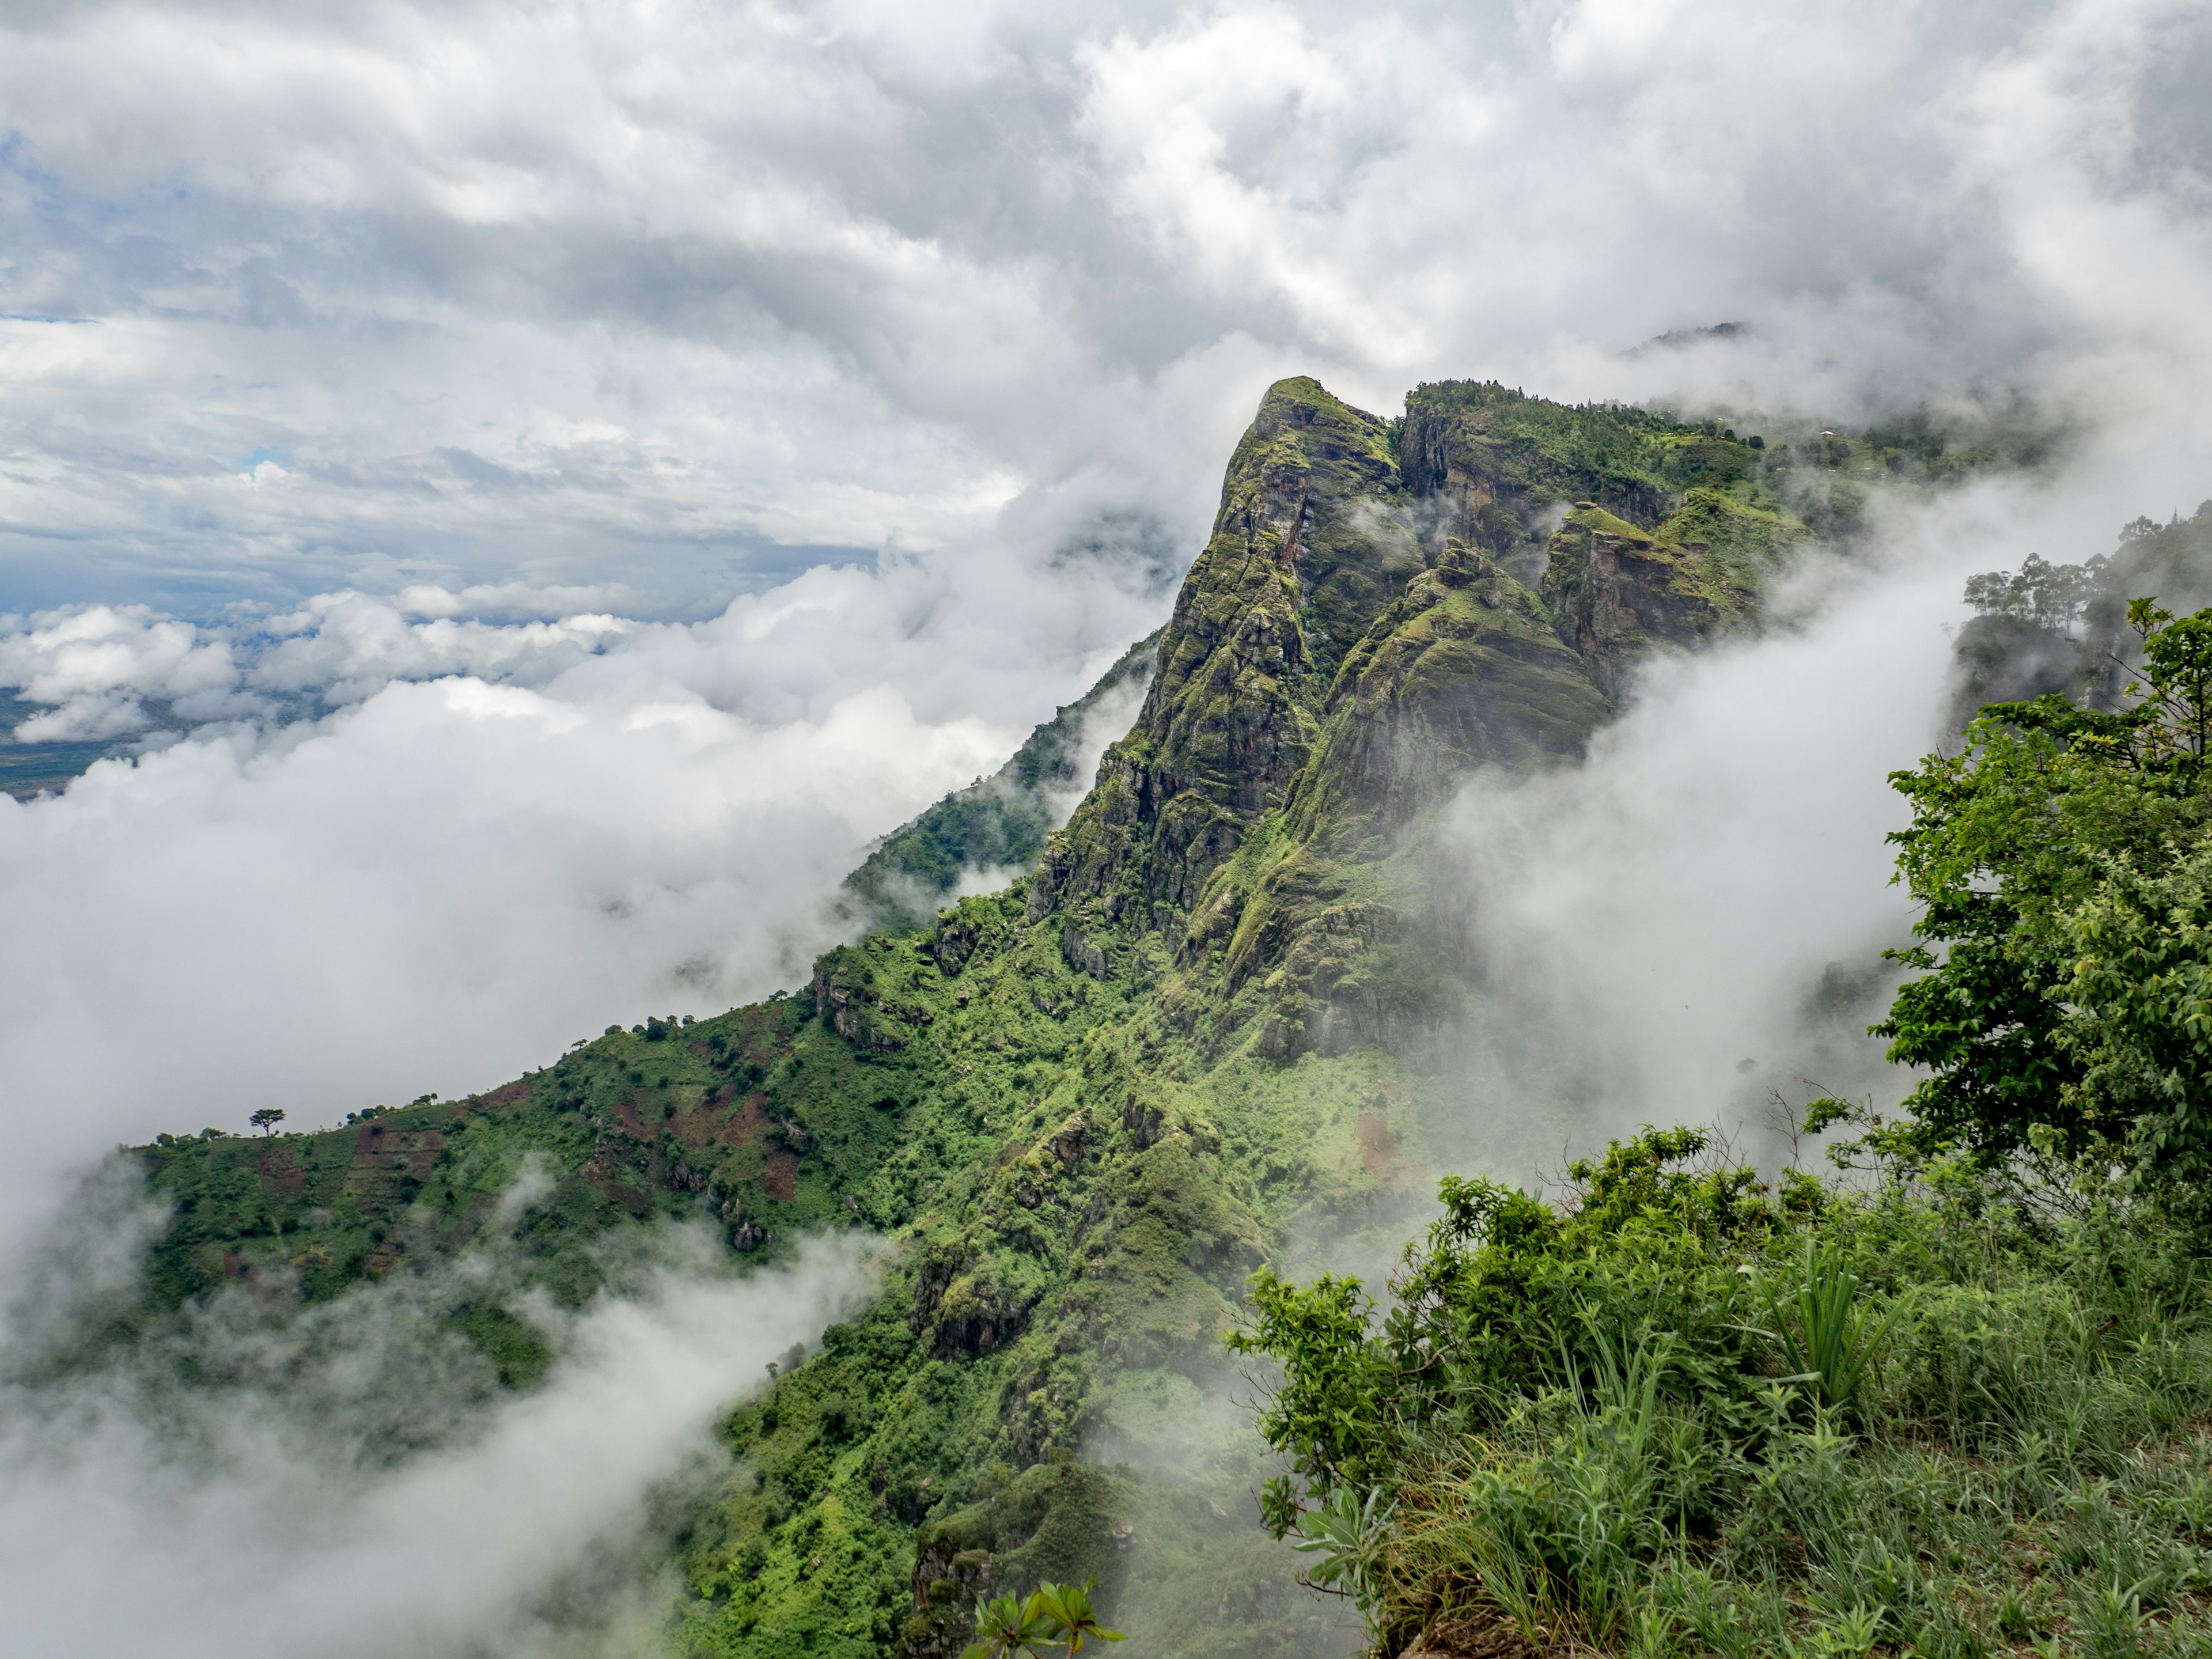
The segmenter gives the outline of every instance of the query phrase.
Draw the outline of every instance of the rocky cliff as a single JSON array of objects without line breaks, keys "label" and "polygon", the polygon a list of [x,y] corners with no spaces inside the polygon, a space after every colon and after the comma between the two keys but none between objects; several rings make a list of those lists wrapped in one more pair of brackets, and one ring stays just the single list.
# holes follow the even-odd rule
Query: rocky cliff
[{"label": "rocky cliff", "polygon": [[[1748,443],[1632,410],[1565,408],[1486,384],[1423,386],[1395,425],[1344,404],[1309,379],[1273,386],[1231,460],[1211,538],[1186,580],[1160,644],[1154,684],[1134,731],[1106,752],[1095,789],[1046,848],[1029,899],[1032,923],[1059,914],[1088,941],[1159,936],[1174,956],[1168,1000],[1187,1026],[1229,1030],[1258,1012],[1260,1045],[1279,1058],[1319,1044],[1339,1049],[1389,1036],[1411,1008],[1378,988],[1386,958],[1404,945],[1398,977],[1435,978],[1445,942],[1406,936],[1401,901],[1420,878],[1398,855],[1473,769],[1571,762],[1628,689],[1638,662],[1655,649],[1691,649],[1755,617],[1759,587],[1806,532],[1756,486],[1762,458]],[[1253,984],[1264,988],[1264,1012],[1237,1002]]]}]

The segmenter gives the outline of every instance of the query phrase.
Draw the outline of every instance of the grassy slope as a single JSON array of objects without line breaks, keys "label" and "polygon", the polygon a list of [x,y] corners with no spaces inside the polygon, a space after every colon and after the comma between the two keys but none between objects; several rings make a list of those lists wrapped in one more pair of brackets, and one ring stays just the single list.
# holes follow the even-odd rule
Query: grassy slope
[{"label": "grassy slope", "polygon": [[[1397,471],[1401,434],[1301,380],[1277,388],[1232,467],[1215,537],[1186,588],[1146,713],[1044,865],[1059,886],[962,900],[930,925],[832,951],[809,990],[694,1024],[614,1031],[486,1096],[417,1104],[321,1134],[166,1139],[140,1154],[179,1216],[156,1251],[155,1298],[138,1318],[241,1279],[315,1297],[510,1231],[524,1241],[532,1282],[573,1303],[599,1282],[592,1240],[640,1218],[711,1217],[739,1253],[766,1261],[806,1229],[862,1224],[902,1243],[876,1303],[726,1424],[739,1472],[688,1538],[683,1644],[712,1654],[938,1652],[957,1648],[972,1592],[994,1577],[1088,1571],[1136,1586],[1123,1611],[1160,1654],[1280,1650],[1310,1634],[1315,1614],[1273,1550],[1230,1519],[1257,1479],[1192,1429],[1218,1395],[1219,1339],[1251,1267],[1369,1225],[1388,1236],[1431,1182],[1421,1125],[1457,1084],[1412,1064],[1405,1036],[1457,996],[1439,943],[1396,921],[1419,908],[1419,815],[1480,738],[1534,732],[1520,753],[1571,754],[1607,708],[1534,595],[1475,550],[1449,556],[1444,515]],[[1580,498],[1644,502],[1648,531],[1693,486],[1724,491],[1735,519],[1776,505],[1749,447],[1632,411],[1582,411],[1425,388],[1415,398],[1486,415],[1480,444],[1455,428],[1431,439],[1444,480],[1541,544],[1545,507]],[[1550,663],[1553,703],[1508,718],[1479,708],[1382,830],[1334,837],[1369,801],[1354,787],[1297,817],[1381,702],[1416,713],[1485,682],[1500,651]],[[459,1306],[453,1316],[522,1386],[544,1360],[513,1308]],[[532,1166],[552,1178],[546,1198],[517,1218],[495,1196]],[[1167,890],[1152,876],[1162,847],[1194,885]],[[1104,1449],[1172,1470],[1079,1462]],[[1219,835],[1202,858],[1176,825]]]}]

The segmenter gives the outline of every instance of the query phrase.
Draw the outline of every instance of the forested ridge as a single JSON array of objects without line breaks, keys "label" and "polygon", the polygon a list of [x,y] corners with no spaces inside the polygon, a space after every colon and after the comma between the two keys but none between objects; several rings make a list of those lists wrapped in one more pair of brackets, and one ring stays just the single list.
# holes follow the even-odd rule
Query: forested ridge
[{"label": "forested ridge", "polygon": [[[727,1472],[678,1529],[678,1653],[955,1656],[971,1642],[979,1599],[1086,1581],[1132,1655],[1305,1651],[1771,1653],[2195,1650],[2212,1521],[2198,1164],[2207,1153],[2204,745],[2212,623],[2200,615],[2212,518],[2135,526],[2111,559],[2055,584],[2045,565],[1984,583],[1960,654],[1974,724],[1895,781],[1913,807],[1899,868],[1923,910],[1883,1035],[1922,1079],[1902,1118],[1844,1100],[1793,1101],[1804,1158],[1779,1171],[1697,1126],[1661,1126],[1585,1157],[1543,1195],[1460,1172],[1444,1123],[1490,1122],[1492,1167],[1520,1167],[1573,1133],[1564,1109],[1483,1095],[1452,1035],[1484,992],[1435,828],[1472,772],[1572,767],[1646,660],[1759,627],[1770,581],[1815,539],[1849,551],[1875,490],[1925,489],[2045,454],[2048,434],[1908,424],[1856,434],[1553,403],[1491,383],[1425,384],[1386,422],[1301,379],[1273,386],[1227,468],[1219,513],[1164,628],[986,780],[885,840],[846,890],[861,937],[823,956],[805,987],[719,1016],[617,1026],[485,1094],[365,1109],[326,1132],[167,1136],[132,1153],[173,1218],[149,1249],[147,1291],[56,1364],[147,1346],[227,1297],[272,1322],[471,1253],[494,1262],[441,1315],[498,1390],[532,1389],[559,1357],[532,1298],[578,1308],[623,1276],[609,1243],[660,1221],[708,1229],[732,1264],[775,1264],[811,1232],[862,1228],[889,1247],[875,1297],[726,1413]],[[1141,685],[1144,702],[1062,824],[1082,720]],[[1389,1288],[1315,1268],[1390,1255],[1442,1194]],[[1244,1374],[1269,1384],[1252,1434],[1221,1424]],[[1024,867],[998,892],[948,901],[965,872]]]}]

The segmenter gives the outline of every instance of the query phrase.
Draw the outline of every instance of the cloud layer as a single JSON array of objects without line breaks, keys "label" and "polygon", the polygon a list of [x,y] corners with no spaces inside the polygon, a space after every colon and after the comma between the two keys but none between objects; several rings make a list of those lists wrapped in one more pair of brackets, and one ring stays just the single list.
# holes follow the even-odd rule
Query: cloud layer
[{"label": "cloud layer", "polygon": [[[632,1261],[613,1264],[625,1291],[566,1313],[542,1297],[520,1304],[559,1353],[541,1389],[507,1396],[447,1316],[457,1301],[499,1293],[511,1267],[496,1249],[356,1290],[278,1328],[238,1289],[122,1359],[46,1382],[0,1374],[0,1603],[11,1645],[45,1655],[167,1654],[333,1659],[394,1652],[495,1656],[649,1652],[668,1598],[644,1571],[668,1517],[659,1510],[728,1469],[709,1432],[716,1412],[763,1382],[767,1362],[813,1340],[866,1288],[858,1249],[820,1241],[787,1267],[732,1280],[714,1237],[633,1240]],[[111,1182],[79,1195],[83,1209],[54,1244],[81,1251],[94,1224],[129,1224],[135,1193]],[[48,1285],[39,1316],[48,1328],[74,1311]],[[76,1291],[122,1289],[128,1275],[76,1275]]]},{"label": "cloud layer", "polygon": [[[933,8],[863,3],[282,6],[116,1],[15,9],[1,33],[1,341],[11,393],[0,418],[0,550],[21,610],[98,599],[199,614],[240,593],[280,602],[349,586],[627,581],[644,613],[711,606],[827,549],[954,549],[1011,522],[1030,562],[1117,513],[1150,514],[1187,548],[1226,446],[1267,379],[1304,369],[1378,407],[1416,377],[1487,373],[1574,395],[1732,390],[1824,409],[2010,381],[2106,410],[2168,349],[2176,295],[2203,270],[2203,11],[2178,0],[1946,9],[1878,0],[1818,9],[1583,0],[1400,7],[1375,16],[1296,5]],[[1729,318],[1759,334],[1712,367],[1621,366],[1617,351],[1663,331]]]},{"label": "cloud layer", "polygon": [[1459,1132],[1458,1157],[1489,1157],[1516,1175],[1557,1171],[1564,1152],[1581,1155],[1642,1123],[1717,1125],[1752,1156],[1771,1156],[1783,1112],[1830,1093],[1891,1107],[1912,1084],[1865,1030],[1885,1012],[1897,973],[1879,953],[1905,940],[1913,915],[1903,892],[1888,886],[1893,850],[1884,838],[1908,816],[1887,777],[1954,736],[1942,729],[1961,583],[1978,567],[2016,562],[2024,538],[2047,526],[2043,491],[2008,479],[1929,504],[1893,507],[1874,546],[1848,561],[1817,554],[1802,562],[1771,596],[1775,623],[1763,635],[1647,664],[1628,712],[1599,734],[1583,768],[1528,779],[1480,775],[1460,793],[1440,841],[1443,888],[1467,927],[1485,982],[1468,1036],[1474,1109]]}]

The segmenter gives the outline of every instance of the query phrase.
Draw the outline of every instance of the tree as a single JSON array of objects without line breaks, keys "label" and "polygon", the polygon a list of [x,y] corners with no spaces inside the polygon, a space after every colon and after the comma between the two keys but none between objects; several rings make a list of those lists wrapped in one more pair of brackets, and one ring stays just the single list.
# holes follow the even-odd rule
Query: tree
[{"label": "tree", "polygon": [[1081,1650],[1087,1641],[1117,1642],[1125,1638],[1121,1633],[1105,1628],[1089,1600],[1089,1591],[1096,1586],[1095,1577],[1080,1586],[1043,1583],[1031,1600],[1039,1605],[1045,1624],[1044,1638],[1063,1644],[1069,1659]]},{"label": "tree", "polygon": [[987,1601],[978,1601],[976,1622],[977,1641],[964,1650],[960,1659],[1018,1659],[1018,1656],[1029,1655],[1034,1659],[1034,1647],[1045,1639],[1042,1610],[1033,1595],[1026,1603],[1011,1591]]},{"label": "tree", "polygon": [[282,1109],[264,1108],[257,1110],[250,1115],[249,1121],[252,1126],[259,1129],[265,1134],[273,1134],[276,1126],[285,1119],[286,1114]]},{"label": "tree", "polygon": [[2025,619],[2057,632],[2069,632],[2094,595],[2108,562],[2099,556],[2079,565],[2054,565],[2031,552],[2017,573],[1990,572],[1970,577],[1963,598],[1980,615],[1992,614]]},{"label": "tree", "polygon": [[1911,825],[1897,834],[1898,875],[1923,907],[1914,945],[1890,955],[1921,972],[1902,986],[1876,1033],[1891,1038],[1890,1058],[1929,1070],[1908,1100],[1921,1145],[1948,1144],[1998,1158],[2033,1142],[2069,1156],[2106,1152],[2170,1185],[2212,1164],[2212,1004],[2208,1004],[2207,882],[2212,882],[2212,801],[2203,765],[2212,738],[2212,610],[2179,619],[2143,599],[2129,607],[2144,654],[2124,713],[2084,709],[2057,696],[1985,708],[1959,756],[1932,755],[1892,781],[1913,805]]},{"label": "tree", "polygon": [[977,1607],[977,1641],[964,1651],[960,1659],[1015,1659],[1024,1654],[1038,1659],[1036,1650],[1042,1645],[1059,1645],[1071,1659],[1089,1642],[1118,1642],[1124,1635],[1104,1627],[1088,1597],[1097,1581],[1092,1578],[1080,1586],[1043,1583],[1024,1601],[1010,1591]]}]

